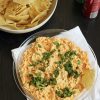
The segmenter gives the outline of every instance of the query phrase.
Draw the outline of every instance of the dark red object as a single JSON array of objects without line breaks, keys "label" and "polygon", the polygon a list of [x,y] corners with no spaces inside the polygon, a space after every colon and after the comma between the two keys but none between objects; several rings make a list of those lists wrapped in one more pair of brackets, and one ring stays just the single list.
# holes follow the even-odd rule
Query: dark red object
[{"label": "dark red object", "polygon": [[100,0],[85,0],[84,5],[83,13],[84,15],[85,16],[89,18],[95,18],[98,14],[100,7]]}]

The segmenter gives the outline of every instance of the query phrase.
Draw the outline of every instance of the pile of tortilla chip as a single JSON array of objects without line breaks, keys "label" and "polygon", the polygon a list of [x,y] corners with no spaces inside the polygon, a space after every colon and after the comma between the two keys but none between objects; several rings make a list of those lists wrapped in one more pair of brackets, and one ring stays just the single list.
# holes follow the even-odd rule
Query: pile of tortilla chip
[{"label": "pile of tortilla chip", "polygon": [[52,0],[0,0],[0,26],[4,26],[9,28],[17,30],[30,28],[35,26],[39,24],[44,18],[47,15],[48,11],[49,10],[52,3]]}]

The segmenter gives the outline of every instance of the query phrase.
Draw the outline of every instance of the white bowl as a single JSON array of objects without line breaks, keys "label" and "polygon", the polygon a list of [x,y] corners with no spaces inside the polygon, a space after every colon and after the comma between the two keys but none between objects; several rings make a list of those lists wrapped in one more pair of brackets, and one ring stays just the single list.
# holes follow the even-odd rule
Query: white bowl
[{"label": "white bowl", "polygon": [[20,30],[15,30],[2,26],[0,26],[0,30],[10,33],[18,34],[27,33],[35,30],[41,27],[46,23],[47,23],[54,13],[57,6],[58,0],[52,0],[52,4],[50,9],[47,15],[41,23],[36,26],[35,26],[31,28]]}]

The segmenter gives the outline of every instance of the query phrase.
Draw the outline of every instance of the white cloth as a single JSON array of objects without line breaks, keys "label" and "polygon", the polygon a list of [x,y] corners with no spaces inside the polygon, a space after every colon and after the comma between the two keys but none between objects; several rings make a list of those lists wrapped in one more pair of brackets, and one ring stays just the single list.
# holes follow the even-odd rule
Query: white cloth
[{"label": "white cloth", "polygon": [[[79,27],[76,27],[68,31],[63,32],[60,34],[56,36],[59,37],[66,38],[72,41],[73,43],[74,41],[76,45],[77,44],[80,48],[88,53],[89,60],[91,67],[93,67],[98,66],[97,61],[93,55],[93,53],[92,53],[88,43],[87,42],[81,31]],[[98,69],[96,70],[99,70],[99,72],[97,80],[94,88],[89,96],[85,99],[83,100],[100,100],[100,84],[99,86],[100,81],[100,70]],[[19,53],[25,49],[27,47],[25,46],[18,48],[12,50],[12,56],[15,62],[16,63]]]}]

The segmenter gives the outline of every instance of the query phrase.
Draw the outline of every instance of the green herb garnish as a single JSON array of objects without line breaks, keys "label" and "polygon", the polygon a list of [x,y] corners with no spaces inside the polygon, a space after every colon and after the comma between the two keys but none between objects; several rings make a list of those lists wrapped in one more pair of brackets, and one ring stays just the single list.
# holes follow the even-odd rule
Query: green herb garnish
[{"label": "green herb garnish", "polygon": [[55,48],[54,50],[46,52],[43,53],[43,56],[42,60],[48,60],[55,51]]},{"label": "green herb garnish", "polygon": [[60,52],[59,48],[58,51],[59,52]]},{"label": "green herb garnish", "polygon": [[42,47],[39,43],[38,46],[40,49]]},{"label": "green herb garnish", "polygon": [[58,56],[60,57],[61,61],[61,63],[63,63],[67,61],[68,60],[74,59],[72,58],[76,55],[76,51],[68,51],[66,52],[64,53],[66,54],[60,54],[59,52]]},{"label": "green herb garnish", "polygon": [[36,66],[33,64],[29,64],[30,67]]},{"label": "green herb garnish", "polygon": [[72,76],[73,74],[72,63],[69,61],[64,65],[65,71],[67,71],[69,76]]},{"label": "green herb garnish", "polygon": [[36,76],[31,78],[31,84],[32,84],[38,88],[39,89],[43,89],[43,88],[48,86],[48,80],[42,77],[41,76],[41,75],[36,74]]},{"label": "green herb garnish", "polygon": [[56,90],[57,97],[58,96],[62,98],[70,97],[74,92],[73,92],[66,87],[66,88],[58,90]]},{"label": "green herb garnish", "polygon": [[58,42],[56,41],[52,43],[55,45],[56,45],[57,49],[61,44]]},{"label": "green herb garnish", "polygon": [[57,83],[56,78],[52,78],[54,77],[50,78],[49,83],[49,84],[54,85],[58,84]]},{"label": "green herb garnish", "polygon": [[34,76],[41,77],[41,72],[39,72],[34,74],[36,75]]},{"label": "green herb garnish", "polygon": [[80,75],[77,71],[73,71],[73,74],[74,78],[78,78]]},{"label": "green herb garnish", "polygon": [[52,55],[56,50],[57,49],[54,49],[51,51]]},{"label": "green herb garnish", "polygon": [[42,54],[44,55],[43,56],[42,60],[46,60],[50,58],[51,54],[51,52],[46,52]]},{"label": "green herb garnish", "polygon": [[58,55],[61,59],[61,61],[62,63],[66,61],[66,57],[62,54],[59,53]]},{"label": "green herb garnish", "polygon": [[59,73],[59,69],[57,68],[56,68],[53,73],[55,78],[58,77]]},{"label": "green herb garnish", "polygon": [[31,74],[27,75],[31,78],[34,76]]},{"label": "green herb garnish", "polygon": [[81,63],[80,59],[79,61],[78,59],[77,64],[80,65]]},{"label": "green herb garnish", "polygon": [[54,63],[60,65],[61,63],[61,61],[56,62]]},{"label": "green herb garnish", "polygon": [[57,64],[58,67],[61,68],[62,68],[62,62],[60,61],[54,63]]},{"label": "green herb garnish", "polygon": [[45,67],[41,67],[41,68],[38,69],[44,72],[45,72]]},{"label": "green herb garnish", "polygon": [[66,59],[67,58],[71,59],[76,55],[76,51],[69,51],[71,50],[67,51],[64,55]]},{"label": "green herb garnish", "polygon": [[73,76],[75,78],[79,77],[80,74],[76,71],[73,70],[73,67],[71,62],[69,60],[64,66],[65,70],[67,71],[69,76]]},{"label": "green herb garnish", "polygon": [[58,96],[62,98],[64,97],[63,92],[62,90],[56,90],[57,97]]}]

